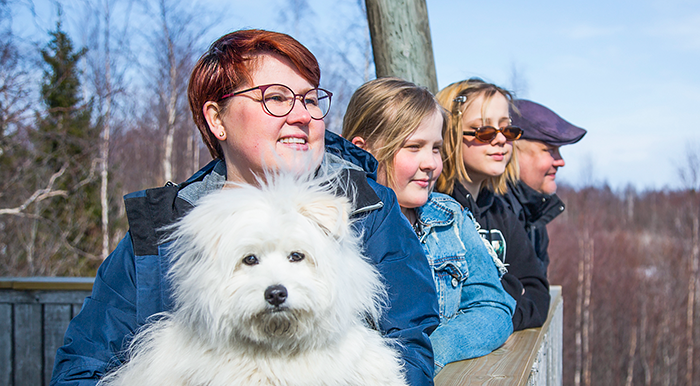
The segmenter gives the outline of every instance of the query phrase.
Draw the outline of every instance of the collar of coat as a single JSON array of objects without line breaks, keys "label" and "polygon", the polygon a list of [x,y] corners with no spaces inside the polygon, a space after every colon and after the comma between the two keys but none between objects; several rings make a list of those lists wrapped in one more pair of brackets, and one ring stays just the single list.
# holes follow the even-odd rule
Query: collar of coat
[{"label": "collar of coat", "polygon": [[[124,198],[130,233],[136,255],[158,255],[158,245],[167,237],[167,227],[192,209],[197,199],[222,186],[225,181],[225,163],[220,158],[212,161],[182,184],[176,184],[169,182],[163,187],[144,190],[128,194]],[[331,153],[326,152],[323,162],[333,168],[339,168],[342,182],[336,190],[336,194],[348,196],[353,203],[353,216],[357,216],[367,212],[381,208],[384,204],[366,179],[372,175],[363,170],[358,166]]]}]

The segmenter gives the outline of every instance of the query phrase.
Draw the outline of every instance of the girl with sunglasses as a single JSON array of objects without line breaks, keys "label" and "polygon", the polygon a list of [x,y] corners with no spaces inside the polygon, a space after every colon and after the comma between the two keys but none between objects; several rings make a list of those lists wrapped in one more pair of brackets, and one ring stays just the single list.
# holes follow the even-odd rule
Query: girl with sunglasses
[{"label": "girl with sunglasses", "polygon": [[395,78],[381,78],[366,83],[355,92],[349,103],[343,123],[343,137],[372,154],[378,160],[377,181],[395,191],[402,212],[414,228],[429,261],[438,294],[440,317],[440,325],[430,336],[435,358],[435,373],[439,372],[447,363],[486,355],[503,344],[511,333],[515,300],[503,289],[499,277],[506,269],[486,242],[479,236],[473,216],[449,196],[431,191],[442,169],[441,149],[447,116],[433,95],[427,90],[407,81]]},{"label": "girl with sunglasses", "polygon": [[518,165],[513,143],[522,133],[520,128],[512,126],[508,108],[512,103],[512,95],[505,89],[476,78],[450,84],[439,92],[436,97],[449,114],[447,130],[442,150],[444,169],[436,184],[436,190],[450,195],[472,212],[480,226],[479,232],[493,247],[499,258],[508,268],[508,273],[502,277],[503,286],[517,302],[513,323],[515,330],[542,326],[547,316],[550,299],[546,275],[526,234],[513,210],[495,195],[506,193],[508,181],[516,181],[518,177]]}]

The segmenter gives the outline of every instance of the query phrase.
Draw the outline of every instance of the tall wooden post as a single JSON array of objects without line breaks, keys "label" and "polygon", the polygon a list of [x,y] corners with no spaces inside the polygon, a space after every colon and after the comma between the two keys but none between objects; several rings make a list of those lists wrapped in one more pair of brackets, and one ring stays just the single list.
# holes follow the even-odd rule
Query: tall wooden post
[{"label": "tall wooden post", "polygon": [[365,0],[373,50],[377,77],[393,76],[405,79],[426,87],[433,93],[437,92],[438,88],[427,9],[426,0]]}]

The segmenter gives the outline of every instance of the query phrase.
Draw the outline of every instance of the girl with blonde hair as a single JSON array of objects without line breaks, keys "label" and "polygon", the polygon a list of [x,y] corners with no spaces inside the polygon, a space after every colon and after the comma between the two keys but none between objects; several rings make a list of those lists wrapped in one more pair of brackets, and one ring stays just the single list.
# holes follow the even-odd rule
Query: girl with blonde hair
[{"label": "girl with blonde hair", "polygon": [[473,214],[480,226],[479,232],[493,247],[501,261],[508,266],[508,273],[502,278],[503,286],[518,303],[512,322],[515,330],[541,326],[546,319],[550,300],[546,275],[525,232],[512,209],[495,196],[507,192],[508,181],[517,181],[519,168],[513,144],[522,134],[522,129],[512,125],[509,110],[513,99],[511,93],[500,87],[477,78],[452,83],[439,92],[436,97],[448,114],[447,130],[443,150],[444,169],[436,184],[436,190],[450,195]]},{"label": "girl with blonde hair", "polygon": [[375,156],[378,162],[377,181],[395,191],[402,212],[413,227],[428,258],[438,294],[440,317],[440,324],[430,337],[435,357],[435,373],[439,372],[446,363],[485,355],[502,345],[512,331],[512,318],[515,302],[504,290],[499,279],[505,268],[478,233],[475,222],[468,210],[464,211],[458,203],[447,195],[431,192],[442,170],[441,149],[448,116],[429,91],[410,82],[396,78],[380,78],[362,85],[351,97],[343,123],[343,137]]}]

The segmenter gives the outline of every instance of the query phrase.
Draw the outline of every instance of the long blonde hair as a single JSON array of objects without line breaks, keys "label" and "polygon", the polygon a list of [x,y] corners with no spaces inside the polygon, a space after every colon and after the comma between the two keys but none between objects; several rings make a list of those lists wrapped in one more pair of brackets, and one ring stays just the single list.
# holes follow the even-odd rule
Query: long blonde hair
[{"label": "long blonde hair", "polygon": [[[447,131],[443,136],[444,143],[442,148],[443,170],[437,181],[435,189],[439,192],[451,194],[457,181],[462,182],[471,182],[467,169],[463,161],[463,151],[462,140],[463,136],[462,115],[479,96],[484,96],[484,109],[496,93],[503,95],[511,106],[513,98],[511,93],[505,89],[477,78],[473,78],[466,80],[452,83],[440,91],[435,97],[448,113]],[[519,170],[515,147],[513,147],[512,155],[507,165],[504,173],[498,176],[486,178],[484,186],[497,193],[504,194],[507,190],[507,182],[519,180]]]},{"label": "long blonde hair", "polygon": [[393,179],[394,165],[394,157],[406,141],[417,129],[425,118],[430,116],[437,111],[443,116],[442,135],[446,130],[447,115],[433,95],[426,89],[403,79],[387,77],[373,80],[366,83],[359,87],[352,96],[347,108],[343,121],[342,136],[351,141],[356,137],[362,138],[367,145],[366,149],[372,153],[379,163],[380,171],[386,173],[387,183],[392,188],[395,183]]}]

